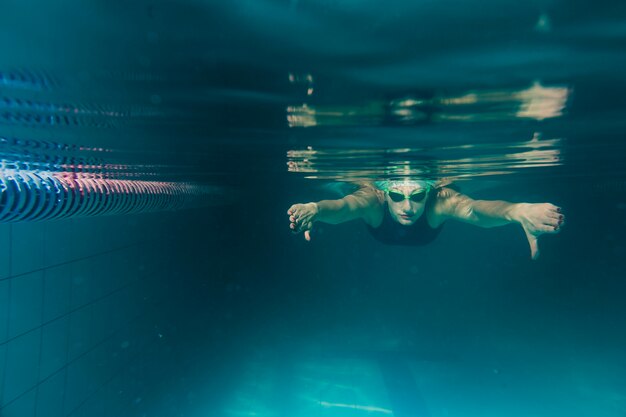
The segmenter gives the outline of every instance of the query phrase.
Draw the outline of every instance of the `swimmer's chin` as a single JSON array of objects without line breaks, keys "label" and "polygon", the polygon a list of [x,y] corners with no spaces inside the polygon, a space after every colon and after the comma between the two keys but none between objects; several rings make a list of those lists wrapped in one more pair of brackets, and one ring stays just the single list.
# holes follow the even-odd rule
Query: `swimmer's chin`
[{"label": "swimmer's chin", "polygon": [[416,222],[417,218],[415,215],[411,216],[395,215],[395,220],[400,224],[406,226],[410,226],[412,225]]}]

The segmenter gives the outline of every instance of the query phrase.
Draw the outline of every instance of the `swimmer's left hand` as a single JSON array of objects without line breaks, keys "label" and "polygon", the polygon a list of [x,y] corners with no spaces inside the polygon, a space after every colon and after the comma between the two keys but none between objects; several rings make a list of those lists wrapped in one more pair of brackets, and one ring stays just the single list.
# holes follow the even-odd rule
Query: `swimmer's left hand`
[{"label": "swimmer's left hand", "polygon": [[536,204],[524,203],[516,204],[512,212],[512,218],[516,221],[520,223],[524,230],[530,246],[531,252],[531,258],[534,260],[539,257],[538,239],[541,234],[554,234],[559,232],[564,224],[565,218],[561,211],[561,208],[549,203],[540,203]]}]

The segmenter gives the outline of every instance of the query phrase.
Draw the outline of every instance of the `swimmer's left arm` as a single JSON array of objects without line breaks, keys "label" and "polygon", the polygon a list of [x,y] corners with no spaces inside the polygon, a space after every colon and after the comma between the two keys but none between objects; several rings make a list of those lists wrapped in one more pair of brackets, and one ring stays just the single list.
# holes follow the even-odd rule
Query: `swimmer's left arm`
[{"label": "swimmer's left arm", "polygon": [[523,228],[530,245],[532,258],[536,259],[539,254],[537,240],[540,235],[546,233],[557,233],[564,223],[564,217],[559,207],[549,203],[540,203],[536,204],[526,203],[511,203],[504,201],[475,200],[449,189],[443,189],[439,191],[438,200],[439,212],[447,217],[485,228],[500,226],[512,223],[519,223]]}]

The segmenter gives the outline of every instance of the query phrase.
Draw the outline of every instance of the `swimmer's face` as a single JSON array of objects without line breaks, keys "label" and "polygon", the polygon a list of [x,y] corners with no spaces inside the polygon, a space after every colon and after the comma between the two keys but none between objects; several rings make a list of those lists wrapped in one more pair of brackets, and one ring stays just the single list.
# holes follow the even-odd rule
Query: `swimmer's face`
[{"label": "swimmer's face", "polygon": [[402,225],[409,226],[413,224],[420,218],[424,211],[428,195],[427,189],[413,186],[414,185],[402,185],[392,187],[384,194],[387,202],[391,217],[396,221]]}]

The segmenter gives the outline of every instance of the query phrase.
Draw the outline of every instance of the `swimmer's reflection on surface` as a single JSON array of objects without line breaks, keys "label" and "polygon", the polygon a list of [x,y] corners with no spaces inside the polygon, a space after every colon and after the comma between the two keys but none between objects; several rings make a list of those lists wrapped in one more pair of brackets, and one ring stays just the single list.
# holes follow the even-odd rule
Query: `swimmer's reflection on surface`
[{"label": "swimmer's reflection on surface", "polygon": [[539,257],[538,239],[541,235],[558,233],[564,224],[564,216],[560,208],[550,203],[511,203],[503,201],[474,200],[440,183],[427,180],[411,180],[405,179],[400,181],[362,182],[356,191],[340,199],[297,204],[292,205],[287,212],[293,233],[303,233],[306,240],[311,240],[310,233],[315,222],[337,224],[359,219],[366,223],[371,234],[382,243],[415,246],[424,245],[431,242],[436,238],[445,222],[451,219],[486,228],[516,223],[522,226],[530,246],[532,260]]}]

